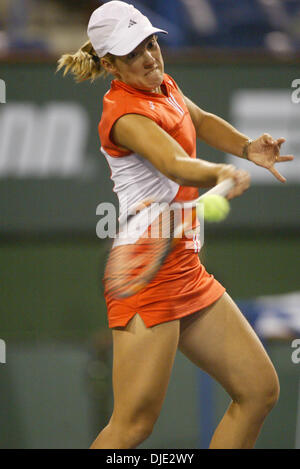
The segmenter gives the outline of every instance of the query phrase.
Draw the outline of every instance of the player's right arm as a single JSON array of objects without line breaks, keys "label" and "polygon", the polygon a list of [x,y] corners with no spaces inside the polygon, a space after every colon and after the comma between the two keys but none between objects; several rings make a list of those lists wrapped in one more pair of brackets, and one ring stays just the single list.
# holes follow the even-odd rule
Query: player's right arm
[{"label": "player's right arm", "polygon": [[249,187],[249,176],[247,172],[242,170],[237,170],[233,165],[217,164],[200,159],[191,159],[178,142],[174,139],[152,120],[145,116],[134,114],[127,114],[119,118],[114,125],[112,131],[112,136],[114,141],[120,148],[129,150],[139,154],[146,159],[165,176],[183,186],[192,186],[204,188],[213,186],[225,179],[230,177],[234,179],[237,184],[227,197],[230,198],[240,195]]}]

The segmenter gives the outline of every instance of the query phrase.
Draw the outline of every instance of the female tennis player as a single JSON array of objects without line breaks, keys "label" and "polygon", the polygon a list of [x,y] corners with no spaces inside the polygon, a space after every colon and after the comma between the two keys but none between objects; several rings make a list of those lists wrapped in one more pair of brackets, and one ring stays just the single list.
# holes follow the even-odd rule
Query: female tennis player
[{"label": "female tennis player", "polygon": [[[182,242],[173,250],[153,280],[141,290],[127,298],[117,298],[105,292],[109,323],[113,337],[113,376],[114,408],[110,421],[91,445],[91,449],[135,448],[149,436],[158,417],[164,400],[176,352],[178,348],[194,363],[218,381],[231,396],[232,401],[212,437],[210,448],[252,448],[266,417],[278,399],[279,385],[276,372],[259,339],[223,286],[202,265],[197,254]],[[198,197],[198,188],[211,187],[230,177],[235,182],[228,195],[229,199],[239,196],[249,187],[249,174],[230,165],[215,164],[196,158],[196,137],[219,150],[244,158],[267,169],[281,182],[286,181],[275,167],[275,163],[291,160],[293,156],[280,156],[280,147],[284,139],[275,139],[266,133],[252,141],[222,119],[201,109],[182,93],[173,78],[164,73],[164,64],[156,34],[165,32],[152,26],[148,19],[132,6],[120,1],[110,1],[93,11],[88,27],[89,40],[75,55],[65,54],[59,61],[58,69],[65,67],[64,73],[73,72],[77,81],[94,80],[104,74],[111,74],[113,78],[110,89],[104,96],[99,132],[103,153],[109,165],[120,204],[120,216],[125,205],[130,207],[142,200],[189,201]]]}]

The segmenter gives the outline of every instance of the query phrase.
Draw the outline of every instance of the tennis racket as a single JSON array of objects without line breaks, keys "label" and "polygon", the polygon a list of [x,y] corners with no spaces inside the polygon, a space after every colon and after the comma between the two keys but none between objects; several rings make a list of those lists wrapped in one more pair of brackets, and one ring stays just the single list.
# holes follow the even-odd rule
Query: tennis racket
[{"label": "tennis racket", "polygon": [[[196,204],[208,195],[216,194],[226,196],[235,184],[231,178],[223,181],[194,200],[182,203],[162,203],[146,202],[140,205],[141,209],[127,218],[125,229],[122,225],[109,255],[105,270],[104,279],[106,293],[116,298],[125,298],[134,295],[147,285],[155,276],[166,259],[168,255],[188,232],[192,232],[197,223]],[[182,217],[182,210],[187,210],[189,214],[188,219]]]}]

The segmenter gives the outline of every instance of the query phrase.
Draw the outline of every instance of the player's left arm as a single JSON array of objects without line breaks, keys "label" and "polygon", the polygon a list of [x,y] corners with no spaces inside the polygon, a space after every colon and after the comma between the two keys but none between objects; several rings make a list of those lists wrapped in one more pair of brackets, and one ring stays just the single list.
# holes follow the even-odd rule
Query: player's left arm
[{"label": "player's left arm", "polygon": [[201,109],[187,97],[183,96],[185,102],[187,106],[197,133],[197,137],[211,146],[227,153],[230,153],[236,156],[242,157],[245,144],[249,141],[249,137],[241,133],[230,124],[223,119],[211,113],[205,111]]},{"label": "player's left arm", "polygon": [[187,106],[196,131],[197,137],[209,145],[219,150],[242,158],[246,158],[254,163],[267,169],[281,182],[287,181],[274,167],[275,163],[293,160],[293,155],[288,155],[280,156],[280,148],[285,139],[281,138],[275,139],[270,135],[265,133],[258,138],[254,140],[243,134],[225,120],[211,113],[205,111],[200,108],[180,91]]}]

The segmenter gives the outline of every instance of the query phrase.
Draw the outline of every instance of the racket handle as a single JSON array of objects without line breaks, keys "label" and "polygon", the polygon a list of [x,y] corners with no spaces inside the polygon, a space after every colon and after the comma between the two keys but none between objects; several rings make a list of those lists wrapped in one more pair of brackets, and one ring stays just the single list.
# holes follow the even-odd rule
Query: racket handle
[{"label": "racket handle", "polygon": [[197,200],[201,200],[204,196],[216,194],[217,195],[226,196],[234,186],[234,180],[231,178],[229,178],[224,180],[206,192],[197,199]]},{"label": "racket handle", "polygon": [[217,195],[226,196],[234,186],[234,180],[231,178],[229,178],[224,180],[209,190],[207,191],[198,198],[189,202],[185,202],[183,205],[184,208],[191,208],[193,207],[201,200],[206,196],[215,194]]}]

